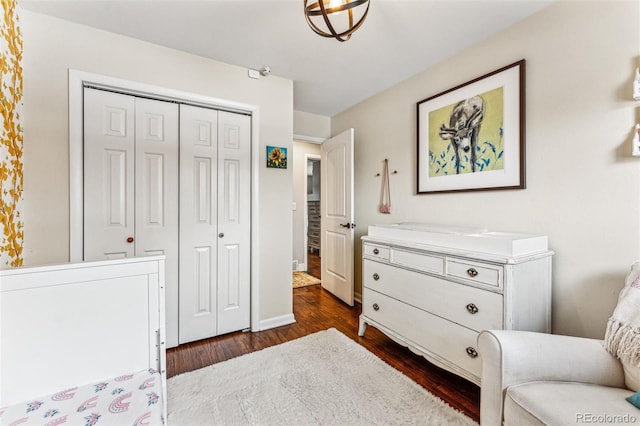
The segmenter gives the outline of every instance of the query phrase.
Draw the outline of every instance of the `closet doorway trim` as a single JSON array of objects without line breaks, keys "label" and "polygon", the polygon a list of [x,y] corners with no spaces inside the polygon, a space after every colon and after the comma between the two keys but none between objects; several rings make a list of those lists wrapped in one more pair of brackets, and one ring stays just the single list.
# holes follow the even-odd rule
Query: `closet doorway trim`
[{"label": "closet doorway trim", "polygon": [[258,182],[259,160],[259,106],[234,102],[202,95],[91,73],[69,69],[69,155],[70,217],[69,254],[70,262],[79,262],[83,260],[83,187],[84,180],[83,167],[83,93],[85,85],[131,95],[149,97],[154,99],[167,100],[232,112],[243,113],[251,116],[251,285],[251,331],[260,331],[259,310],[259,240],[258,236],[259,200]]}]

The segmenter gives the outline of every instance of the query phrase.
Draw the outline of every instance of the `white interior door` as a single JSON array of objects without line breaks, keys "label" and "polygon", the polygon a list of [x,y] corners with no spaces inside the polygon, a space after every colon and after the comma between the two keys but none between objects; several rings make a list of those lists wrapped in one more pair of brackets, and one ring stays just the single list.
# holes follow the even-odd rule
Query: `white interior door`
[{"label": "white interior door", "polygon": [[179,328],[180,344],[217,335],[217,317],[216,313],[217,299],[217,196],[217,131],[218,111],[210,109],[182,105],[180,112],[180,131],[181,135],[180,160],[180,265],[180,323]]},{"label": "white interior door", "polygon": [[133,239],[135,234],[134,179],[135,131],[134,133],[135,97],[91,89],[85,89],[84,106],[84,208],[83,212],[84,228],[83,236],[84,260],[97,260],[134,257],[134,248]]},{"label": "white interior door", "polygon": [[354,130],[350,129],[324,142],[321,147],[321,242],[322,254],[321,261],[322,287],[329,291],[349,305],[353,307],[354,299],[353,260],[354,239],[353,206],[353,164]]},{"label": "white interior door", "polygon": [[250,324],[250,290],[251,188],[251,117],[244,115],[220,111],[218,115],[218,263],[218,334],[248,328]]}]

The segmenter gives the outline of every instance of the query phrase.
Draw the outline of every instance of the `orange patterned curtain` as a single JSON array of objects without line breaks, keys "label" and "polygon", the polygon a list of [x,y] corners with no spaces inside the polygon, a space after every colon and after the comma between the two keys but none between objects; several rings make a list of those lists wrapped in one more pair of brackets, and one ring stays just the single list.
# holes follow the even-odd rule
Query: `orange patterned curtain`
[{"label": "orange patterned curtain", "polygon": [[3,18],[0,24],[0,42],[1,96],[0,110],[3,120],[3,124],[0,128],[0,228],[0,268],[22,266],[23,262],[22,252],[24,235],[21,215],[23,182],[23,162],[22,158],[23,148],[22,107],[23,84],[22,61],[23,45],[19,25],[17,0],[0,0],[2,4],[2,14]]}]

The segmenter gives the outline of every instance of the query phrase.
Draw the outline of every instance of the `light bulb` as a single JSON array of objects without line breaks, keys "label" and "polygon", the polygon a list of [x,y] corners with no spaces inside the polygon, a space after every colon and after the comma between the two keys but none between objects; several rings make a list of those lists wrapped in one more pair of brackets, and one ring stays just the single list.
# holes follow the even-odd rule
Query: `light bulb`
[{"label": "light bulb", "polygon": [[[326,9],[330,9],[337,8],[344,5],[344,4],[343,0],[324,0],[324,4]],[[335,11],[329,12],[329,11],[326,13],[333,14],[338,14],[343,12],[343,10],[338,10],[340,11]]]}]

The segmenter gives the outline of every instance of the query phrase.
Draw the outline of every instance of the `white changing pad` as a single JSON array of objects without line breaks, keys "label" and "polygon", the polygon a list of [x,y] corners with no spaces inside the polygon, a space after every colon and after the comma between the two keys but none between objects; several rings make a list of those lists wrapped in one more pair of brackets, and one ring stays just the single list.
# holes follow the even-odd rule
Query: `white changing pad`
[{"label": "white changing pad", "polygon": [[162,384],[160,374],[153,370],[145,370],[134,374],[128,374],[108,380],[65,390],[54,394],[29,400],[12,406],[0,408],[0,425],[56,425],[60,424],[83,425],[164,425],[162,414]]}]

